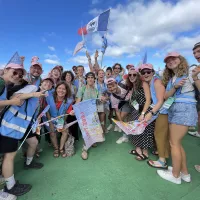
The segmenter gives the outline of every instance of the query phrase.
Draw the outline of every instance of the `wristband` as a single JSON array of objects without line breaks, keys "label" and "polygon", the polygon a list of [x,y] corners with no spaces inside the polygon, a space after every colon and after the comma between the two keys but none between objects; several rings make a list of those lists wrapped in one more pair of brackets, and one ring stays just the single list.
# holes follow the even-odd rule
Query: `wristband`
[{"label": "wristband", "polygon": [[150,113],[154,116],[157,114],[155,113],[154,113],[151,109]]}]

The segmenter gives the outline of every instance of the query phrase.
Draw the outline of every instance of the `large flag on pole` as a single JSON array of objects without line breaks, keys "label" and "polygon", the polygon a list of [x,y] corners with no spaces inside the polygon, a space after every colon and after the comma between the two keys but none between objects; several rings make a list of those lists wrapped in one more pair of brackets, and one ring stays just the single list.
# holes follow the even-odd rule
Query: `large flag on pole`
[{"label": "large flag on pole", "polygon": [[98,16],[96,17],[92,20],[84,27],[79,29],[78,32],[79,35],[82,35],[82,33],[85,35],[89,33],[95,32],[98,31],[107,31],[108,21],[110,13],[110,9],[102,13]]},{"label": "large flag on pole", "polygon": [[74,50],[73,56],[81,50],[84,46],[84,41],[80,41],[82,42],[78,42]]}]

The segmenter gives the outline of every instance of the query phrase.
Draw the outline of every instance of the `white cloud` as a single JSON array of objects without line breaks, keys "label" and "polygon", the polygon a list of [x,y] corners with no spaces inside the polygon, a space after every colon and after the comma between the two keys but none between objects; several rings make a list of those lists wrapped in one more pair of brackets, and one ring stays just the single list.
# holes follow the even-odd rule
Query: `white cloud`
[{"label": "white cloud", "polygon": [[5,69],[3,68],[7,65],[5,64],[0,64],[0,69]]},{"label": "white cloud", "polygon": [[50,64],[59,65],[60,63],[58,60],[46,59],[43,61],[48,64]]},{"label": "white cloud", "polygon": [[49,50],[54,51],[55,51],[55,47],[52,46],[48,46]]},{"label": "white cloud", "polygon": [[[200,41],[199,36],[188,36],[188,33],[195,32],[200,25],[200,11],[199,13],[200,1],[198,0],[181,0],[177,3],[173,3],[159,0],[150,1],[145,5],[143,1],[130,1],[128,4],[124,5],[119,4],[115,7],[111,9],[111,13],[110,18],[108,29],[109,29],[107,37],[108,39],[109,45],[106,52],[106,56],[118,57],[125,54],[133,54],[138,52],[145,48],[158,48],[166,50],[175,49],[181,50],[185,50],[189,48],[197,42]],[[89,13],[96,16],[98,14],[102,12],[102,10],[93,9],[89,11]],[[93,42],[99,43],[98,42],[93,39]]]},{"label": "white cloud", "polygon": [[[84,65],[88,64],[88,60],[86,56],[76,56],[71,58],[67,61],[74,63],[75,64],[80,64]],[[94,57],[95,53],[94,52],[91,56],[91,60],[93,64],[94,62]],[[101,55],[100,53],[98,59],[100,59]]]},{"label": "white cloud", "polygon": [[92,9],[89,11],[89,15],[90,14],[96,17],[97,16],[103,12],[105,10],[99,9],[94,8],[96,9]]},{"label": "white cloud", "polygon": [[46,63],[49,64],[59,65],[60,63],[60,61],[57,55],[53,54],[54,55],[49,54],[45,54],[44,57],[47,58],[43,61]]},{"label": "white cloud", "polygon": [[72,56],[73,51],[66,48],[65,51],[66,54],[71,54]]}]

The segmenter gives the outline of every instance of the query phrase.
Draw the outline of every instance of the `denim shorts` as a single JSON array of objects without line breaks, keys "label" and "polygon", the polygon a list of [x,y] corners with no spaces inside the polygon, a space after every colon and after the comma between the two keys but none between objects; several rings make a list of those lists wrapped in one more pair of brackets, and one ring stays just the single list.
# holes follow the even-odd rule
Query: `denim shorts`
[{"label": "denim shorts", "polygon": [[173,103],[171,107],[169,109],[168,115],[168,119],[169,123],[174,124],[188,126],[196,126],[198,119],[196,104],[178,103]]}]

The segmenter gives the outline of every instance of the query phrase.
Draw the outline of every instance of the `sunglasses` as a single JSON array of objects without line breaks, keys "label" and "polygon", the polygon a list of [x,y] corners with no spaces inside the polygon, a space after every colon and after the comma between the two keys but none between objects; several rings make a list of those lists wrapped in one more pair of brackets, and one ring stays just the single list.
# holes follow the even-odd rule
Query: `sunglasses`
[{"label": "sunglasses", "polygon": [[136,75],[138,74],[128,74],[129,77],[133,76],[134,77],[138,76]]},{"label": "sunglasses", "polygon": [[16,71],[14,71],[13,74],[14,76],[18,75],[19,78],[23,78],[23,75],[21,75]]},{"label": "sunglasses", "polygon": [[153,72],[151,71],[147,70],[149,71],[141,71],[141,75],[150,74]]},{"label": "sunglasses", "polygon": [[119,70],[121,69],[119,68],[114,68]]}]

